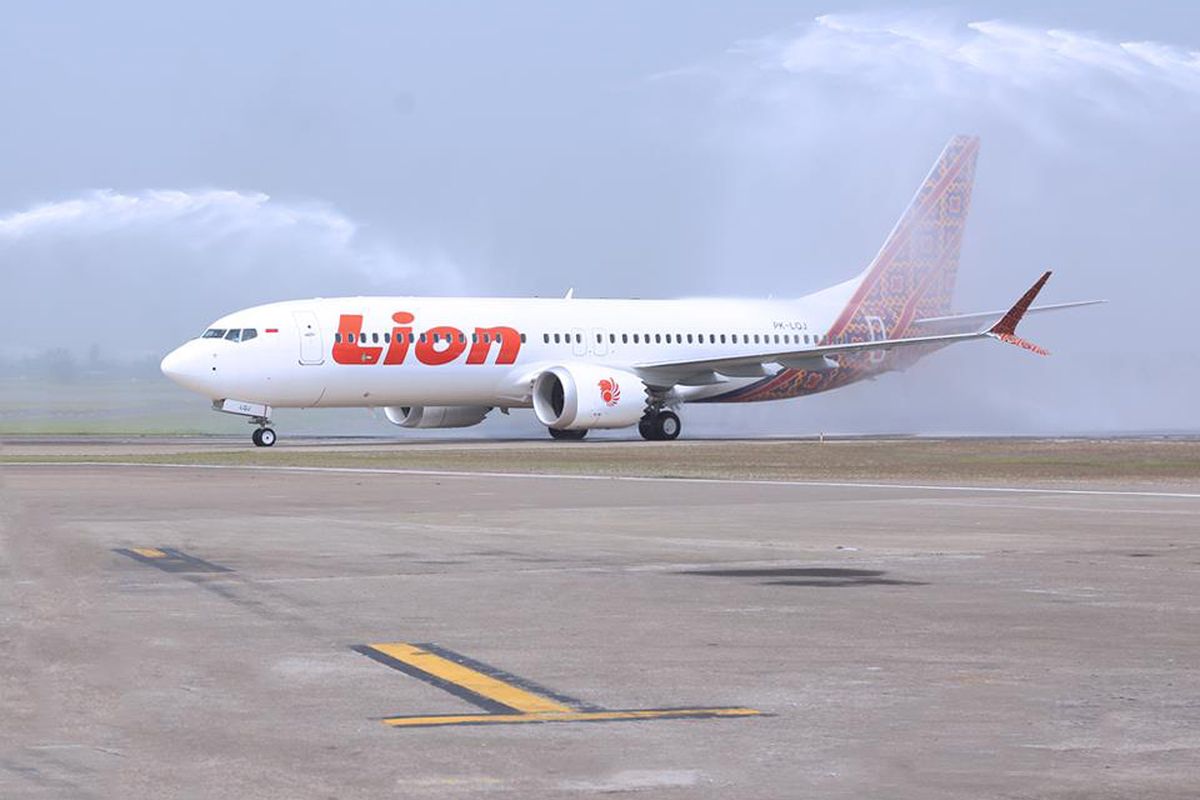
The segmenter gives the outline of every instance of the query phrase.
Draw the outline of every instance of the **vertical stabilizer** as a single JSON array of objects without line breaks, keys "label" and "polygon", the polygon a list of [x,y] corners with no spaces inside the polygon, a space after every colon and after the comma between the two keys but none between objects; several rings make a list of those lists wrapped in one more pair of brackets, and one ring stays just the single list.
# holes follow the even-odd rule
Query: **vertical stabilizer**
[{"label": "vertical stabilizer", "polygon": [[979,137],[959,135],[951,139],[875,258],[861,277],[861,281],[846,307],[829,330],[830,338],[843,337],[850,341],[877,338],[897,338],[906,334],[913,320],[949,314],[958,264],[962,236],[969,207],[979,144]]}]

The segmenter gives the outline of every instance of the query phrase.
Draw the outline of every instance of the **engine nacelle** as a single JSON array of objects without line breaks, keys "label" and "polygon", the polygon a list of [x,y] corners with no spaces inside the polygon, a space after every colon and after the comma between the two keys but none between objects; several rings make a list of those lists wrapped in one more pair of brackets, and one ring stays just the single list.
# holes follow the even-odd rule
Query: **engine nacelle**
[{"label": "engine nacelle", "polygon": [[473,426],[481,422],[490,411],[492,407],[474,406],[390,406],[384,408],[384,413],[389,422],[404,428],[457,428]]},{"label": "engine nacelle", "polygon": [[636,425],[643,415],[646,407],[646,387],[643,381],[633,373],[586,364],[573,363],[549,368],[538,375],[534,382],[532,396],[535,413],[541,423],[555,429],[621,428]]}]

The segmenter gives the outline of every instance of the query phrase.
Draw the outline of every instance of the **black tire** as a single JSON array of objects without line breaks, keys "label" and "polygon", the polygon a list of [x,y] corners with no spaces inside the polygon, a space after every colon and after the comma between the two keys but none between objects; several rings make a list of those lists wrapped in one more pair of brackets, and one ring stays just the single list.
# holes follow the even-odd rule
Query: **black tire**
[{"label": "black tire", "polygon": [[655,439],[659,440],[668,441],[677,439],[681,432],[681,424],[678,416],[674,413],[670,411],[662,411],[655,418],[653,424]]},{"label": "black tire", "polygon": [[272,447],[276,441],[276,434],[274,430],[270,428],[261,428],[256,433],[256,444],[263,447]]},{"label": "black tire", "polygon": [[646,415],[638,422],[638,431],[642,438],[649,441],[657,440],[654,421],[653,417]]},{"label": "black tire", "polygon": [[572,430],[548,428],[551,437],[556,440],[577,441],[584,439],[588,432],[587,429]]},{"label": "black tire", "polygon": [[257,447],[262,447],[263,445],[260,435],[261,433],[261,429],[255,429],[252,434],[252,440],[253,444]]}]

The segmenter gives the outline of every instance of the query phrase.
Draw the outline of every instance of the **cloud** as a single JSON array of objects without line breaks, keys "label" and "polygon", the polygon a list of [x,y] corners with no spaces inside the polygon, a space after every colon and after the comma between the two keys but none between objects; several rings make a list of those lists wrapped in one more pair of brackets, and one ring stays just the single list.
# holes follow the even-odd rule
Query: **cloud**
[{"label": "cloud", "polygon": [[822,124],[819,114],[835,125],[882,119],[902,102],[915,125],[928,110],[910,104],[937,100],[939,117],[953,111],[969,122],[991,114],[1045,143],[1063,143],[1064,137],[1056,120],[1069,113],[1086,114],[1107,123],[1116,120],[1131,127],[1150,129],[1155,124],[1146,110],[1176,114],[1183,108],[1194,112],[1200,98],[1200,52],[1154,41],[1126,41],[1073,30],[1041,27],[1003,20],[957,21],[932,13],[907,12],[887,14],[828,14],[792,30],[736,43],[714,62],[659,74],[655,78],[715,80],[723,100],[746,116],[756,103],[762,112],[795,111],[792,127],[806,131]]},{"label": "cloud", "polygon": [[1025,90],[1077,84],[1082,80],[1095,80],[1141,92],[1170,89],[1189,94],[1200,94],[1200,53],[1155,42],[1120,42],[1069,30],[1041,28],[997,20],[969,22],[960,26],[927,16],[827,15],[818,17],[797,36],[768,38],[745,44],[740,49],[757,54],[759,68],[799,75],[817,73],[846,76],[859,83],[892,86],[896,81],[917,82],[944,92],[960,91],[984,83]]},{"label": "cloud", "polygon": [[[170,189],[128,193],[101,190],[0,215],[0,265],[8,296],[27,298],[0,321],[0,335],[10,356],[54,347],[82,348],[97,343],[110,353],[158,353],[221,313],[267,301],[322,295],[451,293],[462,290],[462,273],[444,253],[408,254],[328,205],[317,201],[283,202],[264,194],[223,189],[184,190]],[[44,325],[46,319],[70,319],[70,325]],[[96,297],[106,297],[103,307],[95,304]]]},{"label": "cloud", "polygon": [[343,244],[355,233],[355,226],[346,218],[326,208],[318,206],[299,208],[271,202],[269,195],[258,193],[245,193],[229,190],[208,190],[193,192],[178,190],[151,190],[132,195],[102,189],[74,199],[39,205],[27,210],[0,217],[0,239],[16,240],[39,235],[94,233],[178,224],[206,230],[214,236],[230,236],[248,232],[304,227],[323,232]]}]

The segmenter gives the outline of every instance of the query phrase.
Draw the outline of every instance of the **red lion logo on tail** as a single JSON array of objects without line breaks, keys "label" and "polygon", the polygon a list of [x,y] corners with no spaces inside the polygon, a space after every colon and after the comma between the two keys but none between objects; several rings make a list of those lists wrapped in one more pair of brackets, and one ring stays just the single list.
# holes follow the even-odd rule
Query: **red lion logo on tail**
[{"label": "red lion logo on tail", "polygon": [[615,406],[620,400],[621,395],[619,385],[613,378],[601,379],[598,383],[601,397],[604,403],[610,407]]}]

